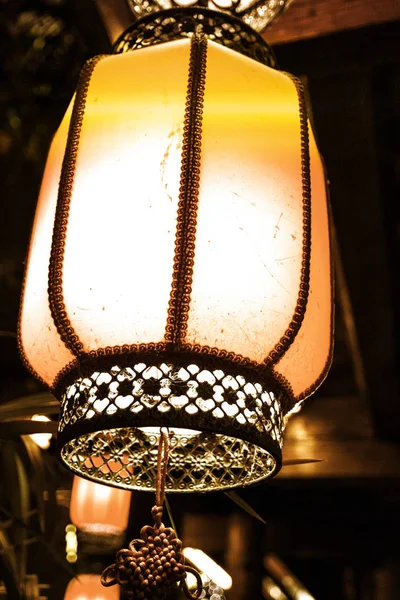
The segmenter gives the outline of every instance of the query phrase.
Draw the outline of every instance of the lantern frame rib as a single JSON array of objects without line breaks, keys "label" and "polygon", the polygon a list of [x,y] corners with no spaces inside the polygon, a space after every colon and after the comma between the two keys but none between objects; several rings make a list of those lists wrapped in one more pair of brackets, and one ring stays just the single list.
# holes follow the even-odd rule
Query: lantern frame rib
[{"label": "lantern frame rib", "polygon": [[183,128],[180,187],[177,216],[174,263],[173,268],[172,287],[170,297],[165,335],[166,342],[172,344],[172,348],[179,346],[185,340],[192,287],[192,279],[195,253],[197,209],[199,198],[202,132],[202,118],[206,72],[207,46],[207,38],[203,35],[194,35],[191,43],[190,58],[186,104]]},{"label": "lantern frame rib", "polygon": [[[329,350],[325,364],[318,378],[307,388],[301,393],[295,397],[295,406],[302,403],[306,399],[315,392],[324,381],[328,374],[332,364],[333,359],[334,345],[335,317],[335,305],[334,301],[335,293],[335,276],[334,263],[333,240],[332,231],[329,226],[328,233],[329,237],[330,259],[330,293],[331,301],[330,324],[330,328],[331,334]],[[329,218],[329,222],[333,224],[333,219],[330,196],[330,188],[325,165],[323,161],[323,165],[325,180],[326,198]],[[287,416],[289,416],[290,410]]]},{"label": "lantern frame rib", "polygon": [[304,90],[302,83],[298,78],[288,73],[284,74],[291,79],[295,87],[297,93],[299,105],[300,136],[301,154],[302,188],[303,228],[302,241],[302,253],[301,272],[298,296],[296,306],[290,324],[282,337],[272,350],[264,361],[266,367],[270,367],[278,362],[284,355],[297,336],[304,318],[308,301],[310,277],[311,237],[311,183],[310,160],[308,121],[307,108]]},{"label": "lantern frame rib", "polygon": [[70,205],[83,118],[88,90],[91,77],[96,66],[106,55],[99,55],[86,62],[79,78],[75,101],[73,107],[60,179],[53,233],[49,266],[48,289],[49,308],[57,330],[66,347],[76,356],[83,354],[83,345],[73,327],[67,313],[63,295],[63,262]]}]

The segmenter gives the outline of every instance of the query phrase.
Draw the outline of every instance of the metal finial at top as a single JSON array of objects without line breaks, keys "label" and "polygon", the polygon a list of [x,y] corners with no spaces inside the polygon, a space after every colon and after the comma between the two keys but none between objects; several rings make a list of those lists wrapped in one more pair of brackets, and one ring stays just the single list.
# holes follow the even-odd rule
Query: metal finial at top
[{"label": "metal finial at top", "polygon": [[147,15],[167,9],[186,8],[203,8],[224,13],[239,18],[253,29],[259,32],[263,31],[293,0],[127,0],[128,5],[136,19],[142,18]]}]

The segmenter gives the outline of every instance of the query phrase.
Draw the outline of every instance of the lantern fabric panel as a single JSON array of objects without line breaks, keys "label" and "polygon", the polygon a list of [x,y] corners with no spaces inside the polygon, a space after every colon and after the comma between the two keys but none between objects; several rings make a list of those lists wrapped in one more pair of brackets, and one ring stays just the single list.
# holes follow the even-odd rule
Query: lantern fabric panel
[{"label": "lantern fabric panel", "polygon": [[275,366],[275,371],[289,380],[296,400],[303,400],[314,392],[321,385],[327,374],[332,360],[333,346],[333,277],[330,258],[329,218],[326,194],[326,181],[323,166],[314,140],[310,129],[311,186],[312,194],[311,231],[310,286],[307,307],[303,322],[296,338],[284,355]]},{"label": "lantern fabric panel", "polygon": [[108,346],[163,341],[165,331],[173,265],[183,117],[185,105],[189,51],[188,42],[176,42],[171,45],[105,58],[96,65],[91,78],[79,140],[78,158],[75,167],[74,187],[71,196],[63,268],[63,289],[66,311],[85,352]]},{"label": "lantern fabric panel", "polygon": [[72,102],[53,140],[49,152],[42,182],[27,262],[27,266],[21,310],[21,318],[19,328],[21,351],[30,368],[34,370],[45,383],[51,385],[59,371],[74,358],[72,353],[66,348],[58,333],[51,315],[48,298],[48,274],[52,237],[61,169],[72,106]]},{"label": "lantern fabric panel", "polygon": [[297,93],[292,81],[284,75],[210,41],[208,46],[207,71],[204,107],[200,189],[196,241],[196,252],[187,337],[187,342],[214,347],[247,357],[260,364],[284,334],[295,309],[301,274],[303,209],[301,199],[302,170],[299,134],[299,114]]},{"label": "lantern fabric panel", "polygon": [[70,510],[70,517],[73,524],[81,531],[103,535],[121,535],[126,529],[128,524],[131,496],[130,492],[95,483],[75,475],[73,483]]}]

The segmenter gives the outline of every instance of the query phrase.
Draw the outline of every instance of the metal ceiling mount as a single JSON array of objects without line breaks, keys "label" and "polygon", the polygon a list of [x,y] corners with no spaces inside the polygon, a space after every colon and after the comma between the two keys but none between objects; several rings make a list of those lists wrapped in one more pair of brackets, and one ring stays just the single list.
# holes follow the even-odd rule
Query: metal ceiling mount
[{"label": "metal ceiling mount", "polygon": [[186,8],[201,8],[219,12],[239,18],[253,29],[259,32],[263,31],[273,20],[277,16],[290,4],[291,0],[185,0],[127,0],[128,5],[135,18],[139,19],[146,15],[167,9]]},{"label": "metal ceiling mount", "polygon": [[274,53],[262,37],[253,29],[239,18],[233,15],[204,8],[191,6],[183,8],[173,8],[150,13],[136,21],[118,38],[114,45],[114,52],[120,53],[170,41],[190,37],[195,33],[203,33],[211,40],[227,47],[266,65],[275,68],[276,64]]}]

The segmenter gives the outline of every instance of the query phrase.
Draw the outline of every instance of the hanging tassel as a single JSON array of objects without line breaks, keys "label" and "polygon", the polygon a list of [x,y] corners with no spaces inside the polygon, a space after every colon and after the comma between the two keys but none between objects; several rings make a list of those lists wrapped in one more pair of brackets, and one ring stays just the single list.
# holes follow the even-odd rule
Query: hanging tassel
[{"label": "hanging tassel", "polygon": [[[162,599],[179,587],[190,600],[198,600],[202,591],[202,581],[199,573],[193,568],[184,564],[184,558],[182,554],[182,543],[172,528],[163,526],[162,520],[169,449],[169,436],[161,429],[158,451],[156,490],[156,504],[151,511],[154,522],[153,526],[148,525],[143,527],[140,532],[141,538],[132,540],[129,545],[129,549],[121,549],[116,556],[116,562],[105,569],[102,574],[101,579],[102,586],[108,587],[119,583],[125,598],[135,600],[145,600]],[[197,581],[197,587],[193,593],[187,588],[186,577],[187,572],[193,573]]]}]

